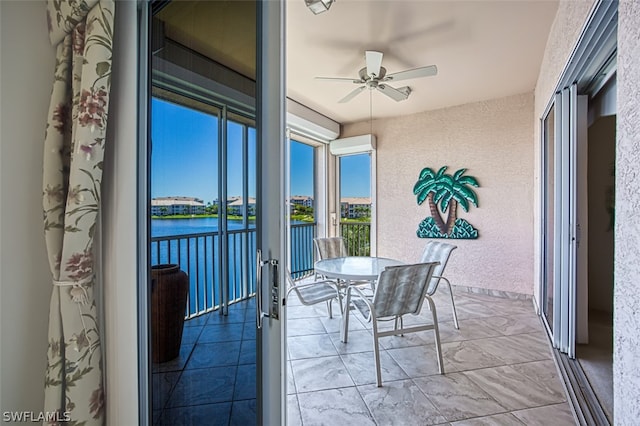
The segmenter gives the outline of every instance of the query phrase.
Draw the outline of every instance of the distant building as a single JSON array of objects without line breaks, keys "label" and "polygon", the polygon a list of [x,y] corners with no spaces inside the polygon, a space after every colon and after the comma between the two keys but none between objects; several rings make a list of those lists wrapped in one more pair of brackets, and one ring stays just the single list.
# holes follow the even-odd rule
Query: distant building
[{"label": "distant building", "polygon": [[290,197],[290,209],[292,213],[296,208],[296,206],[302,206],[312,208],[314,207],[314,201],[313,197],[309,196],[305,196],[295,195]]},{"label": "distant building", "polygon": [[229,215],[239,216],[243,216],[247,208],[248,210],[247,216],[255,216],[256,212],[256,199],[253,197],[249,197],[247,205],[245,203],[242,197],[236,197],[230,197],[227,201],[227,211]]},{"label": "distant building", "polygon": [[349,219],[364,217],[371,217],[371,199],[368,197],[347,197],[341,199],[341,218],[351,218]]},{"label": "distant building", "polygon": [[194,197],[174,196],[168,197],[159,197],[151,199],[151,215],[154,216],[181,215],[197,215],[205,213],[205,205],[203,200]]}]

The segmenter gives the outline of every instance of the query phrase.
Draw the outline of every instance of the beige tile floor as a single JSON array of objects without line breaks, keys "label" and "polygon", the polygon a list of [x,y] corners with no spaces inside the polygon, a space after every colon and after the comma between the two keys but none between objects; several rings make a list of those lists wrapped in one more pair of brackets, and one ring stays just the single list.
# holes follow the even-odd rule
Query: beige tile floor
[{"label": "beige tile floor", "polygon": [[[438,374],[433,331],[381,338],[381,351],[383,388],[376,387],[371,328],[358,313],[351,311],[349,343],[339,342],[340,316],[334,308],[334,318],[329,320],[325,305],[303,306],[293,297],[288,302],[288,425],[429,425],[436,424],[465,425],[574,425],[575,421],[568,405],[542,324],[536,315],[531,301],[509,299],[468,292],[461,288],[453,289],[461,328],[454,329],[447,290],[441,287],[435,297],[441,333],[445,375]],[[419,317],[406,318],[405,323],[424,321],[431,322],[426,303]]]},{"label": "beige tile floor", "polygon": [[[544,330],[529,301],[507,299],[464,292],[461,288],[454,289],[461,329],[454,329],[447,291],[442,287],[435,297],[441,332],[445,375],[438,374],[432,331],[381,339],[383,388],[376,388],[370,325],[357,313],[352,313],[348,344],[340,342],[339,332],[341,320],[339,310],[334,308],[335,317],[329,320],[325,305],[303,306],[293,297],[287,303],[288,355],[288,425],[404,425],[408,426],[438,424],[463,425],[575,425],[556,370]],[[247,425],[255,422],[255,310],[254,299],[232,306],[228,316],[222,317],[216,312],[188,321],[184,330],[182,350],[179,357],[167,363],[154,365],[153,384],[154,425]],[[423,315],[405,318],[405,324],[431,320],[425,305]]]}]

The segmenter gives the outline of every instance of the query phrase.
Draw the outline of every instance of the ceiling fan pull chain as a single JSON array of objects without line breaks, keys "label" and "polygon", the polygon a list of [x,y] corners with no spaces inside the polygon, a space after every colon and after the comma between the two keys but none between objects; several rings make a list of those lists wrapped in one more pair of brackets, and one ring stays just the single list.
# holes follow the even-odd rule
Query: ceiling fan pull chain
[{"label": "ceiling fan pull chain", "polygon": [[372,126],[372,90],[369,90],[370,98],[370,134],[373,135]]}]

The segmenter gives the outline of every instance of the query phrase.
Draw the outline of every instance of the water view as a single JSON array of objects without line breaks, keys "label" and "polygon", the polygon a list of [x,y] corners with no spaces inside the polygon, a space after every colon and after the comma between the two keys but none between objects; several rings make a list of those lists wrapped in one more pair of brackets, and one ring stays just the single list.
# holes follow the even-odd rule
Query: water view
[{"label": "water view", "polygon": [[[161,237],[182,235],[203,233],[218,232],[219,228],[219,221],[217,217],[206,217],[202,218],[194,217],[195,218],[173,219],[151,219],[151,237]],[[243,229],[242,221],[236,220],[229,220],[227,224],[228,230],[236,230]],[[255,228],[255,222],[250,220],[249,227],[251,229]]]},{"label": "water view", "polygon": [[[228,291],[228,297],[231,302],[248,297],[255,292],[256,231],[254,222],[249,223],[249,228],[244,227],[241,221],[227,221],[227,238],[221,240],[218,217],[207,217],[205,218],[171,219],[151,219],[151,265],[167,263],[179,264],[181,269],[189,275],[190,286],[187,315],[192,316],[214,308],[221,303],[223,290]],[[313,242],[315,224],[296,221],[291,225],[291,270],[295,277],[313,269]],[[225,281],[220,279],[227,274],[226,286],[221,285]]]}]

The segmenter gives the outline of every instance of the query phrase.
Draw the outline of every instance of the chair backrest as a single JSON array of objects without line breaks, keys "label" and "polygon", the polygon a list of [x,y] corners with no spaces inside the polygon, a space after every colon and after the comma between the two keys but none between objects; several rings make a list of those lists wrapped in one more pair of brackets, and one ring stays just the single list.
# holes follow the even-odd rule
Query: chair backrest
[{"label": "chair backrest", "polygon": [[377,317],[388,317],[409,314],[415,314],[419,313],[426,294],[429,282],[438,263],[436,262],[431,262],[411,265],[404,265],[388,267],[379,275],[372,303]]},{"label": "chair backrest", "polygon": [[[439,262],[439,265],[435,269],[433,275],[437,277],[443,276],[445,268],[451,253],[457,246],[443,242],[437,241],[428,241],[424,248],[420,262],[424,263],[429,262]],[[439,278],[432,278],[429,284],[427,294],[432,295],[436,290],[439,282]]]},{"label": "chair backrest", "polygon": [[348,255],[344,241],[342,237],[329,237],[325,238],[314,238],[314,243],[318,260],[331,258],[344,257],[348,256]]}]

